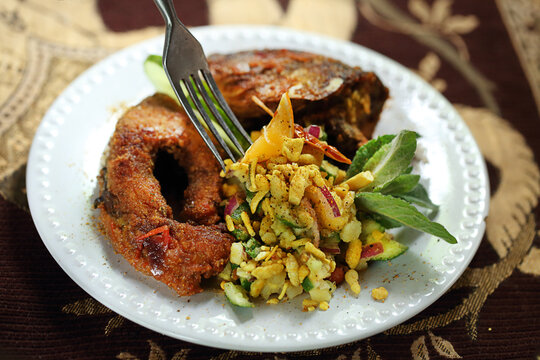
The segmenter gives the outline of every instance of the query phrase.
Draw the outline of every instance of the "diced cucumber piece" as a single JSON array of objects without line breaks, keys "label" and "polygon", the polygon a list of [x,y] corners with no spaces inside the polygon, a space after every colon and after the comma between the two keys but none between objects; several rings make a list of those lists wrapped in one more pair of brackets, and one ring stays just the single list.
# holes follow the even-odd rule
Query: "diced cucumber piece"
[{"label": "diced cucumber piece", "polygon": [[313,275],[318,274],[321,270],[323,266],[323,262],[313,257],[310,257],[306,263],[306,264],[309,269],[311,274]]},{"label": "diced cucumber piece", "polygon": [[254,259],[260,252],[260,248],[261,244],[254,238],[252,238],[247,241],[248,242],[242,243],[246,252],[250,257]]},{"label": "diced cucumber piece", "polygon": [[[256,194],[256,192],[252,192],[246,189],[246,200],[250,205],[253,198]],[[257,204],[257,208],[255,212],[255,213],[259,215],[263,215],[262,210],[262,201],[261,201]]]},{"label": "diced cucumber piece", "polygon": [[276,216],[278,220],[280,220],[283,224],[294,229],[302,229],[303,227],[298,224],[297,224],[295,220],[291,218],[287,218],[282,216]]},{"label": "diced cucumber piece", "polygon": [[231,279],[232,272],[231,263],[229,262],[228,261],[224,268],[218,275],[219,278],[224,280],[227,281],[231,281],[232,277]]},{"label": "diced cucumber piece", "polygon": [[228,299],[230,303],[236,306],[243,307],[254,307],[254,305],[249,299],[244,288],[240,285],[234,284],[231,282],[227,282],[224,286],[224,290],[226,298]]},{"label": "diced cucumber piece", "polygon": [[338,174],[339,170],[339,168],[326,160],[323,160],[321,166],[320,165],[320,170],[327,173],[328,175],[328,177],[332,177],[336,178]]},{"label": "diced cucumber piece", "polygon": [[243,202],[232,212],[231,217],[235,223],[243,223],[241,216],[242,213],[245,212],[249,215],[251,215],[251,214],[248,202]]},{"label": "diced cucumber piece", "polygon": [[332,295],[329,289],[312,288],[309,292],[311,299],[317,301],[321,302],[324,301],[330,301]]},{"label": "diced cucumber piece", "polygon": [[235,228],[232,232],[232,234],[237,240],[242,241],[247,241],[250,237],[246,230],[245,232],[243,229]]},{"label": "diced cucumber piece", "polygon": [[250,291],[251,286],[252,282],[244,278],[240,278],[240,283],[242,287],[243,288],[247,291]]},{"label": "diced cucumber piece", "polygon": [[368,259],[369,260],[384,260],[384,261],[393,259],[403,254],[408,248],[408,247],[394,240],[387,237],[386,235],[377,240],[371,235],[366,238],[366,245],[378,242],[382,243],[383,248],[383,252]]},{"label": "diced cucumber piece", "polygon": [[302,284],[303,289],[307,292],[311,291],[314,287],[313,283],[311,281],[307,276],[303,281]]},{"label": "diced cucumber piece", "polygon": [[362,226],[362,230],[360,238],[364,241],[368,236],[372,234],[373,231],[379,231],[383,233],[385,232],[385,228],[377,222],[370,218],[369,218],[361,220]]},{"label": "diced cucumber piece", "polygon": [[237,269],[240,265],[232,263],[230,263],[231,267],[231,270],[233,270]]}]

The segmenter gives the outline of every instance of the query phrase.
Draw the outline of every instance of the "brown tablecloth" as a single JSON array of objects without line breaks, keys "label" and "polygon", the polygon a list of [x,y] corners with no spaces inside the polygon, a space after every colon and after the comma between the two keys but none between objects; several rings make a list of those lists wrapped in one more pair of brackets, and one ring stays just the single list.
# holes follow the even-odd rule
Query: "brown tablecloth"
[{"label": "brown tablecloth", "polygon": [[148,330],[121,317],[94,300],[71,280],[54,261],[39,238],[27,209],[24,187],[25,162],[33,134],[42,116],[53,100],[80,72],[112,51],[161,33],[161,19],[151,0],[87,0],[71,1],[1,0],[0,13],[0,194],[0,358],[11,359],[285,359],[318,357],[343,360],[374,359],[531,359],[540,357],[540,251],[537,227],[540,190],[540,173],[534,157],[540,156],[540,3],[536,0],[498,0],[494,1],[440,0],[220,0],[176,1],[178,12],[188,25],[239,23],[273,24],[303,29],[351,40],[388,56],[416,71],[454,103],[472,130],[488,163],[492,194],[486,234],[471,265],[453,288],[424,312],[403,324],[373,337],[339,347],[293,354],[253,354],[215,349],[179,341]]}]

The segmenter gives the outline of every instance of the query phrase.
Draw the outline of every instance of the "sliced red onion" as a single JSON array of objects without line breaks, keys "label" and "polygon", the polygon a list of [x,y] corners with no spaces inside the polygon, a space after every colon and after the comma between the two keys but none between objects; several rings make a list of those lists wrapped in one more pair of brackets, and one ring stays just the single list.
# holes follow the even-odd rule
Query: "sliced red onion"
[{"label": "sliced red onion", "polygon": [[318,187],[321,191],[324,196],[327,200],[333,211],[334,217],[338,217],[341,216],[340,210],[335,200],[330,192],[326,186],[321,186],[323,187]]},{"label": "sliced red onion", "polygon": [[384,250],[382,243],[378,242],[367,245],[363,246],[362,249],[361,258],[370,258],[375,256],[385,251]]},{"label": "sliced red onion", "polygon": [[320,136],[322,132],[321,127],[320,127],[316,125],[311,125],[306,128],[306,132],[311,135],[317,138],[317,139],[321,137]]},{"label": "sliced red onion", "polygon": [[225,216],[228,215],[232,215],[233,212],[237,209],[240,204],[236,195],[234,195],[234,196],[230,198],[225,209]]},{"label": "sliced red onion", "polygon": [[319,249],[325,253],[332,254],[340,254],[341,252],[339,246],[335,246],[337,247],[322,247]]}]

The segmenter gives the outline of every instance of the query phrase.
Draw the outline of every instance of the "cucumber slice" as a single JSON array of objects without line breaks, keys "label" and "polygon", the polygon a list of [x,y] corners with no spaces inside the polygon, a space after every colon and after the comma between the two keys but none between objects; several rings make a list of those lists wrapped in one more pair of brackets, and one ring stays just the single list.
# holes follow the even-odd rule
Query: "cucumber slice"
[{"label": "cucumber slice", "polygon": [[171,86],[163,68],[162,61],[162,57],[158,55],[149,55],[145,61],[143,65],[145,73],[158,92],[164,93],[168,95],[172,98],[176,100],[176,96]]},{"label": "cucumber slice", "polygon": [[231,282],[227,282],[224,286],[224,290],[226,298],[228,299],[230,303],[236,306],[243,307],[254,307],[254,303],[250,302],[245,290],[242,286],[235,284]]},{"label": "cucumber slice", "polygon": [[303,281],[302,284],[303,289],[307,292],[311,291],[314,287],[313,283],[311,281],[307,276]]},{"label": "cucumber slice", "polygon": [[408,248],[408,247],[394,240],[390,239],[386,236],[384,236],[377,240],[370,235],[366,240],[366,245],[372,244],[378,242],[382,243],[383,248],[383,252],[365,260],[383,260],[385,261],[393,259],[403,254]]}]

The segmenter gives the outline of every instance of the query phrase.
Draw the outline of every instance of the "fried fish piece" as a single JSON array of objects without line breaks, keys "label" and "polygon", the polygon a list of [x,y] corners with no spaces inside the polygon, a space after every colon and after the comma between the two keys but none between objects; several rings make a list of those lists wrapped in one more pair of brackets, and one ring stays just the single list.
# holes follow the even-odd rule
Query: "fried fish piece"
[{"label": "fried fish piece", "polygon": [[[157,94],[146,99],[126,112],[119,121],[110,142],[106,165],[99,178],[100,196],[96,201],[96,206],[100,211],[100,218],[107,236],[116,250],[137,270],[167,284],[180,295],[191,295],[202,291],[200,285],[201,277],[207,278],[218,274],[228,261],[232,237],[222,225],[216,225],[219,220],[218,209],[222,180],[219,175],[220,167],[183,111],[172,99],[165,95]],[[153,172],[158,151],[169,151],[186,171],[189,183],[184,193],[183,205],[179,215],[180,221],[174,220],[172,210],[162,194],[160,184]]]},{"label": "fried fish piece", "polygon": [[388,90],[374,73],[364,71],[358,67],[352,67],[330,58],[306,52],[287,50],[257,50],[225,54],[211,55],[208,60],[211,71],[228,104],[246,128],[250,130],[258,129],[269,121],[266,115],[250,98],[256,96],[272,109],[276,108],[283,93],[288,91],[295,110],[295,121],[304,126],[311,124],[324,125],[329,136],[328,143],[339,144],[340,150],[349,155],[354,154],[357,148],[371,138],[373,131],[388,95]]}]

